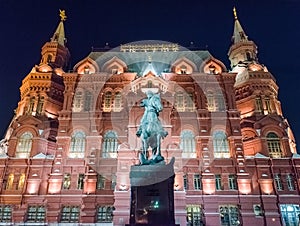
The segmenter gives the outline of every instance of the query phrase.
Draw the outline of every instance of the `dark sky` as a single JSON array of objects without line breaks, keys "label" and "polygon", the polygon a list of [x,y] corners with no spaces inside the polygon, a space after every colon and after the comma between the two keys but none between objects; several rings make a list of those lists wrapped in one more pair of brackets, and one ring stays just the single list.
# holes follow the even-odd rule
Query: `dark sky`
[{"label": "dark sky", "polygon": [[68,18],[65,24],[65,30],[68,41],[68,47],[71,53],[71,63],[72,67],[80,60],[87,56],[92,47],[103,47],[107,41],[112,48],[132,41],[147,40],[160,40],[173,42],[188,47],[192,40],[196,46],[204,49],[208,48],[212,55],[220,60],[229,68],[229,61],[227,57],[227,52],[230,47],[234,21],[232,11],[234,4],[237,9],[239,19],[248,37],[258,45],[259,55],[259,61],[267,66],[276,79],[279,86],[279,98],[282,104],[283,112],[295,134],[296,140],[300,140],[300,123],[298,110],[300,101],[300,75],[298,67],[300,66],[300,0],[262,0],[258,1],[232,0],[129,0],[43,0],[28,0],[24,1],[16,0],[0,0],[0,25],[1,30],[0,41],[1,45],[0,66],[1,85],[0,94],[0,138],[3,136],[19,100],[19,89],[22,80],[30,71],[33,66],[39,63],[41,48],[45,42],[49,41],[59,22],[59,9],[65,9]]}]

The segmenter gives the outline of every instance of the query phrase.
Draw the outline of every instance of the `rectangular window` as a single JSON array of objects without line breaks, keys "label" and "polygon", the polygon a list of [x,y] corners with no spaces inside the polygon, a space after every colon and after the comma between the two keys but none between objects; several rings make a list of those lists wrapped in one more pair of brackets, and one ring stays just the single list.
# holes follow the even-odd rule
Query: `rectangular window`
[{"label": "rectangular window", "polygon": [[6,186],[6,190],[13,190],[14,176],[14,174],[12,173],[10,173],[7,180]]},{"label": "rectangular window", "polygon": [[76,113],[77,112],[81,111],[82,107],[83,97],[83,93],[81,91],[77,91],[74,97],[73,105],[73,109]]},{"label": "rectangular window", "polygon": [[255,204],[254,206],[253,204],[253,209],[255,216],[263,216],[263,212],[262,208],[260,204]]},{"label": "rectangular window", "polygon": [[220,207],[219,205],[219,210],[220,216],[221,226],[237,226],[241,225],[241,219],[240,212],[238,206],[234,205],[221,205]]},{"label": "rectangular window", "polygon": [[287,174],[286,176],[286,180],[289,192],[290,191],[294,191],[295,189],[295,182],[294,178],[292,174]]},{"label": "rectangular window", "polygon": [[5,205],[0,205],[0,222],[4,223],[7,222],[5,223],[11,222],[12,218],[12,210],[11,206]]},{"label": "rectangular window", "polygon": [[216,175],[215,176],[216,190],[223,190],[222,181],[221,175],[219,174],[218,174]]},{"label": "rectangular window", "polygon": [[229,175],[228,180],[229,186],[229,190],[237,190],[238,186],[237,182],[237,178],[236,175]]},{"label": "rectangular window", "polygon": [[60,222],[72,223],[79,222],[79,216],[80,210],[78,206],[64,206],[62,209],[61,218]]},{"label": "rectangular window", "polygon": [[267,134],[267,142],[269,154],[271,158],[282,158],[281,144],[280,139],[275,133],[271,132],[272,133]]},{"label": "rectangular window", "polygon": [[194,189],[197,190],[202,190],[202,185],[201,176],[199,174],[195,174],[194,177]]},{"label": "rectangular window", "polygon": [[114,111],[116,112],[120,112],[122,109],[122,103],[121,105],[122,101],[122,97],[120,92],[118,92],[115,94],[114,101]]},{"label": "rectangular window", "polygon": [[185,110],[184,105],[184,97],[182,93],[177,93],[176,96],[176,100],[175,104],[176,106],[176,110],[179,112],[183,112]]},{"label": "rectangular window", "polygon": [[41,114],[43,109],[44,101],[44,97],[39,97],[38,101],[37,110],[36,109],[37,113],[37,114]]},{"label": "rectangular window", "polygon": [[71,175],[69,173],[65,173],[64,175],[63,186],[62,184],[63,188],[64,189],[69,189],[71,184]]},{"label": "rectangular window", "polygon": [[280,207],[281,216],[283,223],[284,226],[298,226],[300,222],[299,219],[300,213],[300,209],[299,204],[281,204]]},{"label": "rectangular window", "polygon": [[221,94],[220,93],[217,97],[217,107],[218,111],[224,111],[225,109],[225,100],[223,95]]},{"label": "rectangular window", "polygon": [[266,97],[265,99],[266,109],[268,113],[271,113],[271,106],[269,97]]},{"label": "rectangular window", "polygon": [[283,189],[283,187],[281,179],[281,175],[279,174],[275,174],[274,176],[274,180],[277,191],[282,191]]},{"label": "rectangular window", "polygon": [[104,189],[105,187],[105,177],[99,174],[98,173],[97,180],[97,189],[100,190]]},{"label": "rectangular window", "polygon": [[185,190],[188,190],[188,175],[183,175],[183,179],[184,187]]},{"label": "rectangular window", "polygon": [[116,175],[112,175],[111,188],[111,190],[115,190],[116,184]]},{"label": "rectangular window", "polygon": [[45,220],[45,212],[46,214],[45,207],[43,206],[29,206],[27,212],[27,222],[44,222]]},{"label": "rectangular window", "polygon": [[84,111],[89,111],[91,110],[92,102],[92,96],[91,92],[87,91],[85,93],[84,109]]},{"label": "rectangular window", "polygon": [[22,190],[24,186],[25,182],[25,173],[22,173],[20,176],[18,183],[17,190]]},{"label": "rectangular window", "polygon": [[260,97],[256,97],[255,102],[256,100],[255,104],[256,102],[256,111],[262,113],[263,113],[263,110],[262,101]]},{"label": "rectangular window", "polygon": [[111,206],[99,206],[97,212],[97,222],[106,222],[108,223],[113,221],[113,212],[114,208]]},{"label": "rectangular window", "polygon": [[104,107],[103,111],[108,112],[112,111],[111,110],[111,109],[112,93],[110,92],[106,92],[104,98]]},{"label": "rectangular window", "polygon": [[30,114],[34,112],[35,101],[35,97],[31,97],[30,100],[28,111],[29,115]]},{"label": "rectangular window", "polygon": [[186,209],[187,211],[187,225],[196,226],[202,226],[204,225],[203,216],[203,209],[201,205],[187,205]]},{"label": "rectangular window", "polygon": [[207,94],[207,106],[209,111],[216,111],[215,100],[215,96],[214,98],[213,94],[209,94],[211,93]]},{"label": "rectangular window", "polygon": [[83,189],[84,187],[84,179],[85,175],[83,174],[79,174],[78,179],[77,185],[77,189]]}]

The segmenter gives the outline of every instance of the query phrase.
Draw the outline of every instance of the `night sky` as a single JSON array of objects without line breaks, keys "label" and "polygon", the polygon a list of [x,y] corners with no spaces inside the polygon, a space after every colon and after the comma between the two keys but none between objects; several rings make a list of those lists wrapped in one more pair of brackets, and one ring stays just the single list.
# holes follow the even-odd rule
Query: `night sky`
[{"label": "night sky", "polygon": [[65,30],[71,57],[70,69],[80,60],[86,57],[93,47],[103,47],[107,42],[112,47],[130,42],[144,40],[161,40],[177,43],[185,47],[189,47],[191,41],[199,48],[208,49],[213,56],[221,61],[229,68],[229,61],[227,57],[227,52],[231,44],[234,20],[232,10],[233,6],[236,6],[239,20],[249,38],[257,44],[259,61],[266,66],[276,79],[279,86],[279,98],[282,105],[284,117],[288,119],[297,141],[300,140],[300,121],[297,117],[300,100],[300,76],[298,67],[300,66],[300,0],[262,0],[258,1],[232,0],[139,0],[109,0],[105,1],[95,0],[45,0],[27,1],[13,0],[0,0],[0,25],[1,30],[0,41],[1,45],[0,66],[1,85],[0,94],[0,139],[2,138],[16,108],[20,97],[19,88],[24,77],[29,73],[33,66],[39,63],[41,48],[45,42],[50,40],[59,22],[59,9],[64,9],[66,13]]}]

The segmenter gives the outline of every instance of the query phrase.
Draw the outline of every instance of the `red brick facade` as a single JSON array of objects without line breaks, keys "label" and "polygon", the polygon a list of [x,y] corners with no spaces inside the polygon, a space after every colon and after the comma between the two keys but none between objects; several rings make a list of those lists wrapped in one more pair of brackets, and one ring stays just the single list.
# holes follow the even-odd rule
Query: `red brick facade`
[{"label": "red brick facade", "polygon": [[144,92],[149,89],[160,93],[164,108],[159,117],[169,135],[162,141],[162,154],[168,163],[175,156],[175,222],[181,225],[299,225],[300,204],[300,162],[292,132],[287,121],[283,116],[278,98],[278,87],[272,74],[258,62],[256,44],[247,38],[236,16],[233,43],[228,54],[232,67],[228,71],[224,64],[212,56],[208,51],[187,49],[171,43],[138,42],[111,49],[94,50],[85,58],[75,65],[72,72],[64,71],[70,55],[64,41],[64,27],[61,21],[52,39],[43,46],[41,62],[24,79],[20,88],[21,95],[16,113],[7,131],[0,160],[0,222],[25,222],[29,225],[34,222],[57,223],[74,223],[122,226],[129,222],[130,199],[129,169],[131,165],[139,164],[138,155],[141,145],[136,133],[144,110],[138,105],[145,96]]}]

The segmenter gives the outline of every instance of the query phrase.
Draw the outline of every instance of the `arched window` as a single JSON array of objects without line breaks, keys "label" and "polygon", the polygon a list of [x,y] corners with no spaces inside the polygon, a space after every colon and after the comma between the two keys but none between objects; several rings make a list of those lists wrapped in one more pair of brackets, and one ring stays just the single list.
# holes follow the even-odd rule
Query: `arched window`
[{"label": "arched window", "polygon": [[109,132],[106,132],[103,139],[102,150],[102,157],[105,158],[115,158],[117,157],[117,153],[118,143],[117,136],[116,132],[112,131],[107,131]]},{"label": "arched window", "polygon": [[114,97],[114,112],[120,112],[122,108],[122,97],[120,92],[116,92],[115,96]]},{"label": "arched window", "polygon": [[268,147],[269,155],[271,158],[281,158],[282,156],[282,152],[281,148],[280,141],[279,137],[273,132],[271,132],[267,134],[267,143]]},{"label": "arched window", "polygon": [[52,55],[48,54],[50,55],[47,55],[47,63],[48,63],[52,61]]},{"label": "arched window", "polygon": [[213,135],[213,139],[214,157],[217,158],[230,158],[230,154],[228,141],[225,132],[221,131],[215,131]]},{"label": "arched window", "polygon": [[225,97],[222,92],[223,91],[217,91],[211,92],[213,91],[208,91],[206,95],[207,101],[207,109],[212,112],[219,111],[225,111],[226,107],[226,101]]},{"label": "arched window", "polygon": [[32,133],[28,132],[26,132],[22,134],[19,139],[18,142],[16,150],[16,157],[19,158],[28,158],[30,155],[32,144],[32,140],[33,136]]},{"label": "arched window", "polygon": [[69,155],[70,158],[84,158],[85,146],[86,138],[84,132],[80,131],[77,131],[72,135],[71,140]]},{"label": "arched window", "polygon": [[252,60],[251,53],[247,51],[246,53],[246,57],[248,61]]},{"label": "arched window", "polygon": [[104,100],[103,111],[106,112],[110,112],[111,110],[112,97],[112,93],[110,92],[106,92],[104,96]]},{"label": "arched window", "polygon": [[187,111],[188,112],[194,111],[195,106],[194,105],[194,94],[192,92],[186,93],[179,91],[181,92],[177,92],[175,96],[175,106],[177,111],[179,112],[183,112]]},{"label": "arched window", "polygon": [[194,111],[194,97],[193,93],[187,93],[186,96],[186,108],[185,110],[190,112],[193,111]]},{"label": "arched window", "polygon": [[184,158],[196,158],[196,152],[195,141],[195,137],[192,131],[188,130],[185,130],[181,132],[180,139],[180,149],[184,150],[183,151],[182,156]]}]

